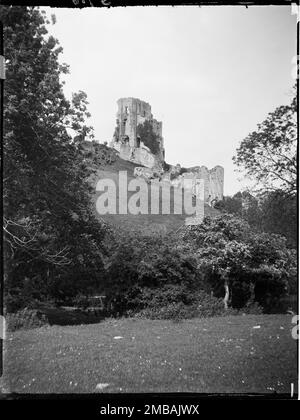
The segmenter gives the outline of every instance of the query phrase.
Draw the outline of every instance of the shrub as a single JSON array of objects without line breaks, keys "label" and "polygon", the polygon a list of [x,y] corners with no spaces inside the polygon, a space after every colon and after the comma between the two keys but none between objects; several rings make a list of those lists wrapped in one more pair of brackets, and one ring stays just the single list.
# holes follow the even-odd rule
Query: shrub
[{"label": "shrub", "polygon": [[82,294],[79,294],[72,299],[71,300],[72,306],[74,306],[84,310],[89,306],[89,302],[88,297]]},{"label": "shrub", "polygon": [[21,310],[25,308],[32,309],[37,306],[36,305],[40,301],[36,299],[30,294],[28,294],[21,290],[15,289],[4,295],[4,302],[5,312],[10,313],[14,313]]},{"label": "shrub", "polygon": [[196,309],[195,305],[184,305],[182,302],[176,303],[175,302],[161,307],[148,307],[136,314],[136,316],[142,318],[155,319],[159,319],[164,320],[171,319],[175,321],[180,321],[178,320],[192,318],[196,316]]},{"label": "shrub", "polygon": [[91,142],[85,142],[82,146],[84,158],[86,163],[95,164],[98,166],[109,165],[116,161],[117,157],[116,151],[112,148],[111,148],[106,144],[101,144],[95,141]]},{"label": "shrub", "polygon": [[151,319],[170,319],[177,320],[198,317],[203,318],[223,315],[225,314],[223,300],[211,296],[203,291],[194,291],[180,287],[169,286],[162,289],[149,290],[145,289],[143,296],[144,308],[135,314],[134,311],[129,311],[127,315],[134,315]]},{"label": "shrub", "polygon": [[12,314],[8,314],[6,318],[7,328],[8,331],[14,331],[20,329],[29,329],[41,327],[49,324],[48,320],[45,315],[40,312],[41,311],[25,308]]},{"label": "shrub", "polygon": [[241,309],[237,311],[236,310],[236,314],[256,315],[259,315],[264,313],[264,311],[263,307],[256,302],[250,304],[245,306]]},{"label": "shrub", "polygon": [[195,299],[197,299],[197,316],[205,318],[205,317],[220,316],[225,314],[224,304],[222,299],[221,298],[217,298],[206,293],[202,291],[201,291],[196,294]]},{"label": "shrub", "polygon": [[163,164],[163,169],[166,173],[167,172],[170,170],[171,165],[164,161]]},{"label": "shrub", "polygon": [[184,174],[184,173],[188,172],[188,169],[184,167],[181,167],[179,174],[180,175]]},{"label": "shrub", "polygon": [[8,313],[13,313],[18,311],[26,306],[26,302],[23,295],[22,294],[10,293],[9,293],[5,296],[4,300],[5,304],[5,308]]},{"label": "shrub", "polygon": [[137,129],[137,136],[139,136],[143,142],[150,150],[153,154],[157,154],[160,150],[160,145],[158,140],[159,136],[154,133],[151,122],[147,120],[145,120],[143,124],[138,124]]},{"label": "shrub", "polygon": [[[191,289],[195,284],[199,288],[201,279],[194,260],[188,253],[183,254],[180,249],[177,249],[174,243],[170,243],[166,237],[155,236],[151,237],[144,237],[132,234],[119,238],[116,244],[116,248],[110,261],[106,277],[106,294],[111,305],[111,313],[125,314],[129,310],[140,310],[146,307],[149,301],[153,299],[159,300],[164,299],[171,301],[164,293],[172,293],[180,296],[179,300],[183,299],[187,294],[184,288]],[[163,304],[160,300],[159,305]],[[165,287],[169,288],[167,292]],[[157,294],[160,289],[159,296]]]},{"label": "shrub", "polygon": [[171,173],[170,175],[170,179],[171,181],[179,177],[177,176],[180,174],[176,173]]}]

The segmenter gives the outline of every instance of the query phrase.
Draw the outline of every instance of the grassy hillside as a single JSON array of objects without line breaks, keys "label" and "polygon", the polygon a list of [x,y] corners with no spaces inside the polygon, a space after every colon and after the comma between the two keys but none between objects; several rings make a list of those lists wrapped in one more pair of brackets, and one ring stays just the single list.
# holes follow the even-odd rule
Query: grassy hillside
[{"label": "grassy hillside", "polygon": [[[186,215],[184,214],[162,214],[161,209],[161,196],[159,201],[160,207],[160,214],[140,214],[136,215],[128,214],[124,215],[120,214],[112,215],[108,214],[100,216],[96,211],[96,200],[101,193],[95,192],[95,196],[93,202],[93,207],[98,217],[107,222],[121,229],[138,231],[144,234],[163,233],[167,233],[178,230],[185,223]],[[128,182],[133,179],[137,179],[134,175],[134,168],[140,165],[121,159],[117,157],[116,161],[111,164],[102,165],[97,171],[96,175],[91,179],[92,183],[95,188],[98,180],[106,178],[114,180],[117,186],[119,185],[119,171],[126,171],[127,173]],[[219,212],[205,204],[205,215],[216,216]],[[171,199],[170,204],[172,209],[173,203],[173,188],[171,188]],[[149,209],[151,204],[150,188],[148,191],[148,197]],[[135,193],[133,192],[128,192],[128,199]],[[117,188],[117,200],[119,197],[119,192]]]}]

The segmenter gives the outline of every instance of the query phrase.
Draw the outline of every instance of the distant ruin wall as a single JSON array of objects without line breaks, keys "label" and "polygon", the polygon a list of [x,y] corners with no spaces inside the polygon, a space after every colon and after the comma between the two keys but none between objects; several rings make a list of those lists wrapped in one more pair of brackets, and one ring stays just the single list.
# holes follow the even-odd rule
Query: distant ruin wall
[{"label": "distant ruin wall", "polygon": [[[210,170],[206,166],[196,167],[192,168],[170,180],[170,181],[173,186],[182,187],[184,186],[184,180],[191,179],[192,181],[193,189],[196,184],[197,179],[204,179],[204,199],[206,203],[212,205],[214,201],[223,199],[224,181],[224,168],[219,165]],[[179,166],[178,171],[181,170]]]},{"label": "distant ruin wall", "polygon": [[119,154],[122,159],[134,162],[151,169],[157,167],[155,166],[159,166],[159,162],[157,162],[155,156],[150,152],[148,148],[147,149],[142,147],[138,148],[131,147],[128,143],[126,144],[117,143],[115,147],[115,148],[119,153]]}]

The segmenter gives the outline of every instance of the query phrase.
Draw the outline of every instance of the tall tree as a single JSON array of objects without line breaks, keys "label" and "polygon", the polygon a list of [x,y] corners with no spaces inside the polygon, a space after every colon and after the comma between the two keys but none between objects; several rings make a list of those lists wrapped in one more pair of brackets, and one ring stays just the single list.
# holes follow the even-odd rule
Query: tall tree
[{"label": "tall tree", "polygon": [[277,190],[281,190],[289,195],[296,195],[297,187],[297,104],[296,87],[295,85],[291,104],[285,106],[281,106],[269,114],[265,121],[258,125],[258,129],[247,136],[241,143],[237,150],[236,154],[233,158],[234,163],[250,178],[256,181],[256,186],[261,190],[273,191]]},{"label": "tall tree", "polygon": [[6,66],[6,75],[4,101],[4,229],[6,271],[8,275],[8,287],[22,289],[24,277],[47,285],[46,289],[59,291],[64,279],[71,279],[75,283],[87,278],[95,281],[101,271],[102,242],[104,230],[92,214],[90,195],[91,188],[86,179],[90,172],[83,160],[81,143],[83,139],[92,134],[92,129],[84,123],[89,115],[87,108],[87,98],[84,92],[73,94],[72,100],[68,101],[64,94],[60,76],[68,72],[68,66],[59,62],[58,58],[62,50],[57,40],[47,34],[45,13],[34,7],[22,7],[0,6],[0,14],[4,27],[4,38]]},{"label": "tall tree", "polygon": [[209,284],[215,296],[223,297],[226,309],[230,304],[234,307],[243,307],[246,303],[250,304],[255,300],[261,304],[268,311],[275,307],[286,293],[295,293],[295,287],[297,276],[296,271],[297,263],[295,250],[291,250],[286,247],[286,239],[278,235],[257,232],[251,228],[247,222],[238,217],[227,214],[213,218],[206,217],[200,225],[186,227],[181,233],[183,241],[182,252],[192,251],[196,257],[199,271],[203,274],[205,281]]},{"label": "tall tree", "polygon": [[298,228],[297,205],[297,196],[287,196],[283,191],[273,191],[264,194],[260,198],[260,202],[259,206],[260,210],[260,217],[257,218],[257,222],[260,218],[260,227],[266,232],[268,232],[282,235],[286,237],[288,246],[292,248],[297,248]]},{"label": "tall tree", "polygon": [[215,208],[223,212],[239,216],[248,222],[251,227],[264,232],[273,233],[285,236],[287,240],[287,245],[292,248],[296,248],[297,244],[297,197],[286,194],[280,190],[275,191],[266,191],[256,197],[246,191],[240,192],[231,197],[226,196],[215,204]]}]

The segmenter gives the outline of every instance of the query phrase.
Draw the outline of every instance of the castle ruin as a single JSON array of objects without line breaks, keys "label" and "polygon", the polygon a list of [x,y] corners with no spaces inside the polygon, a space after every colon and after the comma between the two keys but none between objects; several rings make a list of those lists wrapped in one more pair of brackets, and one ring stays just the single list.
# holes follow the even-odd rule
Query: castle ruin
[{"label": "castle ruin", "polygon": [[[151,107],[148,103],[135,98],[122,98],[117,101],[118,107],[116,126],[112,141],[110,145],[117,151],[122,159],[131,161],[144,167],[135,171],[136,176],[141,176],[144,171],[149,179],[149,168],[153,173],[153,177],[159,176],[162,181],[168,182],[175,187],[182,187],[186,178],[192,179],[193,186],[196,186],[197,180],[204,179],[204,200],[208,205],[212,206],[215,201],[223,199],[224,179],[224,168],[218,165],[210,170],[204,166],[197,166],[190,168],[183,168],[178,164],[174,166],[170,165],[168,170],[164,171],[164,163],[165,155],[164,144],[162,134],[162,123],[153,118]],[[153,131],[156,136],[158,144],[158,149],[157,153],[153,153],[144,143],[143,139],[138,136],[138,124],[142,124],[146,121],[150,122]]]},{"label": "castle ruin", "polygon": [[[135,98],[122,98],[117,101],[118,107],[115,132],[110,146],[114,148],[119,152],[121,159],[130,160],[151,169],[155,168],[157,170],[161,172],[164,159],[164,150],[162,132],[162,123],[153,118],[151,111],[151,106],[145,102]],[[151,151],[144,143],[137,133],[137,128],[139,124],[142,124],[146,121],[150,122],[153,132],[156,136],[159,147],[158,153],[154,154]]]}]

